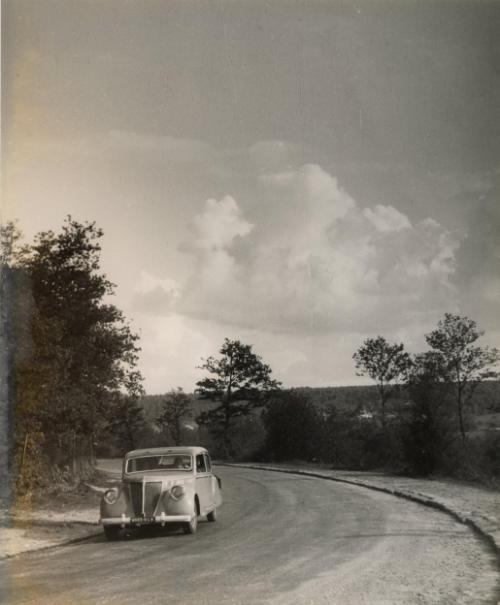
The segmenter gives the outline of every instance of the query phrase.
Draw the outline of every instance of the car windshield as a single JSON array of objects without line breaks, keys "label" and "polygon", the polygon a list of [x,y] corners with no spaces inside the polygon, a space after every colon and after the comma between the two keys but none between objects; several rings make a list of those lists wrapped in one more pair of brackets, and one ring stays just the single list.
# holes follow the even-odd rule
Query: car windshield
[{"label": "car windshield", "polygon": [[148,471],[160,471],[192,470],[192,458],[190,455],[166,454],[168,455],[154,456],[144,456],[128,459],[126,470],[127,473]]}]

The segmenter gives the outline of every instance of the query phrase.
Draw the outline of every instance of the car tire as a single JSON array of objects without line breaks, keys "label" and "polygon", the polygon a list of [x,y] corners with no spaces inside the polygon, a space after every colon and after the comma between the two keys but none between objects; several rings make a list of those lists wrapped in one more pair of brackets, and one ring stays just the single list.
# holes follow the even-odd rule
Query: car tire
[{"label": "car tire", "polygon": [[198,517],[196,504],[195,502],[194,508],[194,512],[193,516],[190,521],[183,524],[183,530],[185,534],[193,534],[196,532],[198,523]]},{"label": "car tire", "polygon": [[114,541],[118,539],[120,535],[120,526],[116,525],[104,525],[103,527],[104,533],[108,541]]},{"label": "car tire", "polygon": [[207,521],[210,522],[216,522],[217,518],[217,511],[216,509],[212,509],[214,510],[207,514]]}]

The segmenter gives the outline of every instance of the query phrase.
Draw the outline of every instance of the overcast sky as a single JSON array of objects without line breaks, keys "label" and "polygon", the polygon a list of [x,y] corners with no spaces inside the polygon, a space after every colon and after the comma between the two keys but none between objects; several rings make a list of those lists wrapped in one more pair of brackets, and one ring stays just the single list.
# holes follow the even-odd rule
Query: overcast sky
[{"label": "overcast sky", "polygon": [[365,338],[379,334],[405,343],[412,352],[425,349],[424,336],[447,310],[470,316],[487,332],[483,342],[500,346],[499,180],[500,172],[500,2],[409,1],[381,2],[332,1],[186,0],[3,0],[2,20],[3,220],[16,218],[29,241],[39,229],[59,229],[66,215],[95,222],[104,229],[102,267],[117,287],[115,301],[142,336],[142,366],[147,392],[158,393],[180,385],[191,392],[202,373],[196,368],[201,358],[216,353],[225,336],[251,343],[286,386],[356,384],[352,355]]}]

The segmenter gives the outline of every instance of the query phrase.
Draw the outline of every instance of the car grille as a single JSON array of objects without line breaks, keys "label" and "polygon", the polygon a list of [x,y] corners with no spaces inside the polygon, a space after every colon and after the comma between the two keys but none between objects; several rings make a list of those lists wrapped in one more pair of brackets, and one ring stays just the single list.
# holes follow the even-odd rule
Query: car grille
[{"label": "car grille", "polygon": [[[144,492],[143,491],[143,482],[132,482],[129,484],[130,488],[130,496],[134,515],[139,516],[143,514],[146,516],[152,516],[154,513],[160,497],[162,484],[161,482],[146,482],[144,486]],[[144,504],[143,501],[143,493],[144,493]]]},{"label": "car grille", "polygon": [[159,498],[161,494],[161,490],[162,482],[147,482],[145,485],[145,497],[144,512],[146,516],[152,516],[156,508]]},{"label": "car grille", "polygon": [[143,512],[143,486],[142,482],[134,482],[129,484],[130,488],[130,492],[131,500],[134,516],[140,516]]}]

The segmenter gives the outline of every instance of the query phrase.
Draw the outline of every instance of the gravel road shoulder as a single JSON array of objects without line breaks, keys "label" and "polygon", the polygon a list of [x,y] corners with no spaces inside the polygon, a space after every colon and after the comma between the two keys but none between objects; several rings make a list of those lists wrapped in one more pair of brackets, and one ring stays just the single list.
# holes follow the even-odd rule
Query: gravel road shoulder
[{"label": "gravel road shoulder", "polygon": [[44,497],[42,502],[35,504],[29,502],[21,503],[9,508],[5,507],[0,509],[0,559],[14,556],[27,552],[44,549],[80,540],[95,535],[101,531],[99,524],[99,494],[84,485],[79,488],[66,492],[50,494]]}]

